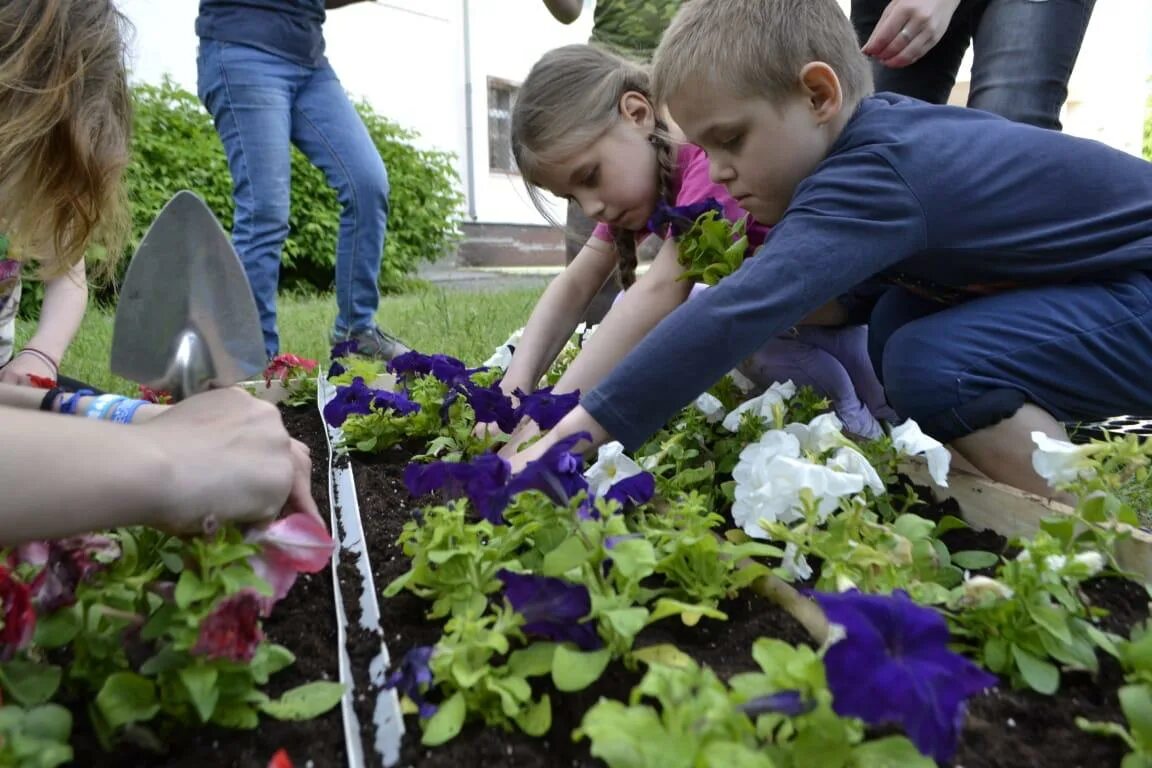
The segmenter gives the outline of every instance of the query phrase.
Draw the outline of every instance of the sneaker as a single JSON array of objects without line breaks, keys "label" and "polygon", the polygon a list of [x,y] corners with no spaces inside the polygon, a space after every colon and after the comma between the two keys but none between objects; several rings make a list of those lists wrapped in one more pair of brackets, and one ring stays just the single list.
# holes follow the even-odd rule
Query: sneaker
[{"label": "sneaker", "polygon": [[356,341],[355,354],[385,361],[389,361],[412,350],[398,339],[382,331],[376,327],[372,327],[364,331],[340,338],[333,334],[332,339],[333,345],[346,341]]}]

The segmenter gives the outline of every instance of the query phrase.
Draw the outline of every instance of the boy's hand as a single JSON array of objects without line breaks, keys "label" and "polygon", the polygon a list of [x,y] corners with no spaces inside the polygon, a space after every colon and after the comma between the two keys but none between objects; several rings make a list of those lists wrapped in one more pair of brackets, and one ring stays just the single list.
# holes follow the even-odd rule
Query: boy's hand
[{"label": "boy's hand", "polygon": [[27,386],[31,385],[30,375],[56,380],[57,372],[45,361],[35,354],[18,354],[0,369],[0,383],[4,383],[22,386]]},{"label": "boy's hand", "polygon": [[871,36],[862,49],[863,53],[875,58],[888,67],[899,68],[908,66],[916,62],[935,46],[945,34],[960,0],[892,0],[885,9]]}]

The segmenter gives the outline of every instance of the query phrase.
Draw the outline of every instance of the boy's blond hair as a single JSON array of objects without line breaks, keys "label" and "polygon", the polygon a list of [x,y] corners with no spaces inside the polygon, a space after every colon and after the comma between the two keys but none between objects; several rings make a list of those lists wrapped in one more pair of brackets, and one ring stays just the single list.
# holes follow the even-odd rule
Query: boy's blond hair
[{"label": "boy's blond hair", "polygon": [[129,158],[132,109],[125,64],[125,35],[129,23],[110,0],[5,0],[0,3],[0,231],[8,235],[16,258],[39,261],[43,277],[60,275],[81,260],[91,244],[99,243],[109,251],[101,266],[108,270],[121,253],[127,228],[128,216],[122,177]]},{"label": "boy's blond hair", "polygon": [[845,105],[854,105],[873,91],[870,67],[860,49],[851,23],[834,0],[690,0],[683,5],[665,33],[653,60],[653,93],[659,104],[678,94],[689,83],[705,82],[726,88],[739,97],[761,97],[775,104],[798,91],[800,70],[810,62],[820,61],[829,65],[840,79]]}]

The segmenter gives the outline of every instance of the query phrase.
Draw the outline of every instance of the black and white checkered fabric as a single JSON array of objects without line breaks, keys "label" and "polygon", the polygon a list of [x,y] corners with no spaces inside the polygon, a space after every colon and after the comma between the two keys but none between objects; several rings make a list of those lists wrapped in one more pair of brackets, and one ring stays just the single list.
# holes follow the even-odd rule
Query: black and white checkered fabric
[{"label": "black and white checkered fabric", "polygon": [[1116,416],[1098,422],[1066,425],[1073,441],[1078,442],[1086,442],[1092,439],[1100,439],[1107,433],[1119,436],[1134,434],[1143,437],[1152,437],[1152,418],[1129,416]]}]

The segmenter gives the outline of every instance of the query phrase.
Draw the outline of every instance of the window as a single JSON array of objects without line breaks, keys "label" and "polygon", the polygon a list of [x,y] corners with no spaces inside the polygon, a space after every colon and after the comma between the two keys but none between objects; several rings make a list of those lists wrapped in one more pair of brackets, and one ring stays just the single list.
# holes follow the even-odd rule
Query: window
[{"label": "window", "polygon": [[511,120],[512,110],[518,89],[512,84],[500,80],[488,79],[488,124],[489,146],[489,170],[511,173],[517,172],[511,149]]}]

